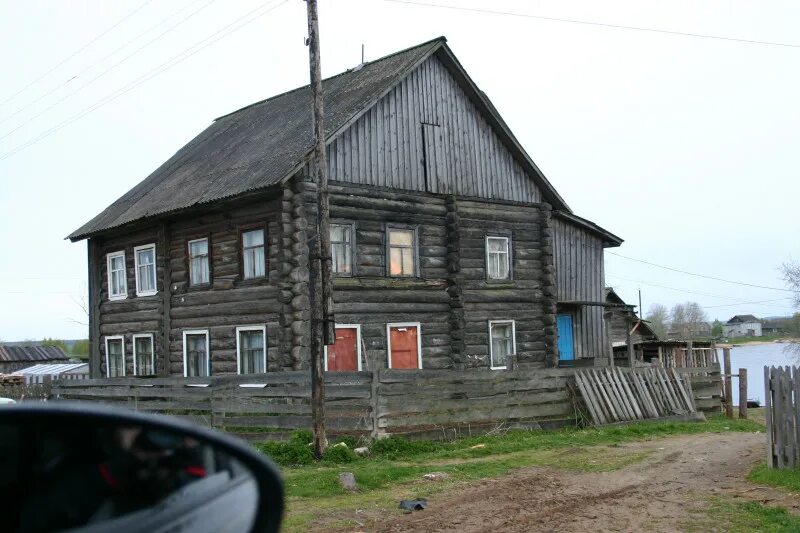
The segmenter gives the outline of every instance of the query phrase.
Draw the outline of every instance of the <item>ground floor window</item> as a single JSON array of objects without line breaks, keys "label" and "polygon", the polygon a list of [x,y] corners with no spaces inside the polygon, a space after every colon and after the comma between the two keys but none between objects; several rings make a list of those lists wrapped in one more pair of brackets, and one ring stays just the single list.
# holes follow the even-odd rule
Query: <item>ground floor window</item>
[{"label": "ground floor window", "polygon": [[133,349],[134,375],[146,376],[155,374],[154,347],[154,340],[152,334],[137,334],[133,336]]},{"label": "ground floor window", "polygon": [[422,369],[420,323],[395,323],[393,324],[387,324],[388,356],[388,367],[395,369]]},{"label": "ground floor window", "polygon": [[490,349],[491,369],[505,369],[507,356],[516,354],[515,337],[515,324],[513,320],[498,320],[489,322]]},{"label": "ground floor window", "polygon": [[266,372],[266,330],[265,326],[243,326],[237,328],[237,368],[239,374],[253,374]]},{"label": "ground floor window", "polygon": [[105,338],[106,358],[106,373],[107,377],[125,377],[125,361],[124,336],[110,336]]},{"label": "ground floor window", "polygon": [[361,344],[360,325],[356,324],[337,324],[335,330],[335,344],[325,347],[325,371],[360,371],[362,366],[361,363]]},{"label": "ground floor window", "polygon": [[207,330],[195,330],[193,331],[184,331],[183,335],[184,357],[184,376],[189,377],[201,377],[210,376],[209,334]]}]

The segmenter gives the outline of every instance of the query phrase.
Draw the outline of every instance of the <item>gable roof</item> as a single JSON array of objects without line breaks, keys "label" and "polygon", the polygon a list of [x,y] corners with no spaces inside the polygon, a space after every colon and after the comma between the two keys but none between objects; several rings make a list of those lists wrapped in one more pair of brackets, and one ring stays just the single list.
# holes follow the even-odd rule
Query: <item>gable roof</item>
[{"label": "gable roof", "polygon": [[750,323],[751,322],[761,322],[754,315],[748,314],[746,315],[736,315],[730,319],[727,323],[728,324]]},{"label": "gable roof", "polygon": [[70,358],[60,347],[54,346],[24,346],[0,345],[0,362],[37,361],[66,361]]},{"label": "gable roof", "polygon": [[[125,224],[240,195],[275,185],[291,176],[307,162],[313,150],[313,139],[310,86],[307,85],[248,106],[218,118],[206,129],[141,182],[88,222],[67,237],[74,242]],[[435,53],[442,60],[490,122],[541,190],[543,197],[559,210],[569,212],[569,208],[524,150],[486,96],[479,90],[447,46],[445,37],[440,37],[357,67],[323,81],[326,138],[329,142],[372,106],[423,61]]]}]

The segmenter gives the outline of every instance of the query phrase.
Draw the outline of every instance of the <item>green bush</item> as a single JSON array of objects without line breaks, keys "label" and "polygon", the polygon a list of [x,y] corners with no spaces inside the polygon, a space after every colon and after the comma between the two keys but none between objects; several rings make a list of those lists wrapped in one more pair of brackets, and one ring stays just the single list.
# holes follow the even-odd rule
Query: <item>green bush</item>
[{"label": "green bush", "polygon": [[293,433],[289,442],[265,442],[255,443],[254,446],[262,453],[268,456],[278,464],[283,466],[304,465],[314,462],[313,448],[309,445],[312,439],[311,431],[297,431]]},{"label": "green bush", "polygon": [[352,449],[346,446],[331,446],[326,450],[323,459],[327,462],[338,464],[350,463],[357,460],[359,458]]},{"label": "green bush", "polygon": [[426,440],[412,441],[402,437],[396,436],[391,436],[387,438],[376,440],[372,445],[370,450],[373,455],[383,457],[389,459],[396,459],[404,457],[408,457],[435,451],[443,447],[443,444],[439,442]]}]

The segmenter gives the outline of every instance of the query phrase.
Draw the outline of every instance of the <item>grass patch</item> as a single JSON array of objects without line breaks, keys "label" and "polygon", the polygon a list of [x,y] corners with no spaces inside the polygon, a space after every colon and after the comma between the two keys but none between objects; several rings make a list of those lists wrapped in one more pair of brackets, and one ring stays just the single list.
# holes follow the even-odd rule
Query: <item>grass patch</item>
[{"label": "grass patch", "polygon": [[771,469],[764,462],[755,467],[748,476],[748,480],[755,483],[777,487],[782,487],[794,491],[800,491],[800,469]]},{"label": "grass patch", "polygon": [[[450,442],[432,441],[412,441],[396,436],[374,442],[370,457],[356,457],[346,451],[338,451],[321,461],[314,460],[308,443],[310,435],[300,432],[288,443],[264,442],[253,445],[280,464],[284,480],[289,511],[285,531],[305,531],[312,527],[314,520],[343,514],[342,509],[373,509],[381,516],[387,512],[394,512],[399,498],[413,496],[425,497],[436,492],[476,480],[500,476],[526,466],[545,466],[579,471],[596,472],[615,470],[643,460],[652,451],[625,449],[623,443],[655,439],[673,435],[731,431],[750,432],[763,431],[763,426],[750,420],[727,419],[717,415],[706,422],[648,422],[615,427],[578,429],[570,428],[548,431],[512,431],[502,435],[471,437]],[[358,494],[346,494],[339,484],[339,474],[343,471],[354,472],[359,488]],[[434,471],[448,473],[449,479],[443,482],[432,483],[421,480],[422,475]]]},{"label": "grass patch", "polygon": [[747,533],[755,531],[774,533],[797,533],[800,529],[800,517],[791,516],[785,508],[779,507],[768,507],[756,502],[731,502],[718,499],[713,500],[706,519],[691,525],[688,530],[705,531],[713,529],[717,531],[724,531],[732,533]]}]

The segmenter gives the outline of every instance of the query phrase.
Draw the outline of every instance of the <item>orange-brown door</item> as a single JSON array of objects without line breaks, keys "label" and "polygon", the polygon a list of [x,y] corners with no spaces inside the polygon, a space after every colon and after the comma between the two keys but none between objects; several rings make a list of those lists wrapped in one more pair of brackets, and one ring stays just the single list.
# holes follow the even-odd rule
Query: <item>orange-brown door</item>
[{"label": "orange-brown door", "polygon": [[336,337],[334,345],[328,346],[327,351],[327,367],[328,371],[356,371],[358,368],[357,328],[336,328]]},{"label": "orange-brown door", "polygon": [[418,326],[392,326],[389,328],[391,357],[391,368],[396,369],[419,369],[418,341]]}]

